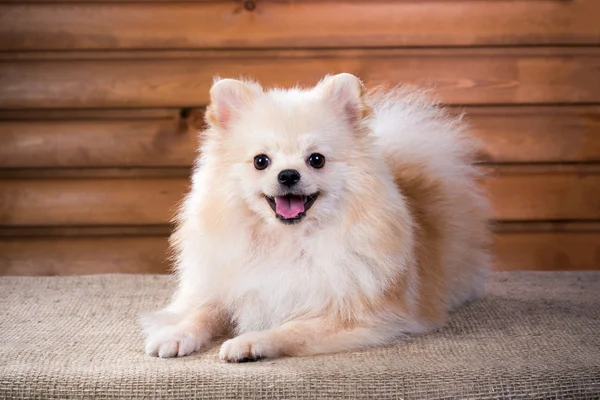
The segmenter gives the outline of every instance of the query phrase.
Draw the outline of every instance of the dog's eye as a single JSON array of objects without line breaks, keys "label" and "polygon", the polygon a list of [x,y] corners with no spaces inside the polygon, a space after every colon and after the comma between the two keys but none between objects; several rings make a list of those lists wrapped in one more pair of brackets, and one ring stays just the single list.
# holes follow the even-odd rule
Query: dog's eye
[{"label": "dog's eye", "polygon": [[312,153],[314,154],[310,155],[307,161],[310,166],[316,169],[318,169],[322,168],[325,164],[325,158],[322,154],[316,153]]},{"label": "dog's eye", "polygon": [[269,165],[270,164],[270,160],[267,155],[262,154],[258,155],[254,158],[254,165],[257,170],[262,170],[266,169]]}]

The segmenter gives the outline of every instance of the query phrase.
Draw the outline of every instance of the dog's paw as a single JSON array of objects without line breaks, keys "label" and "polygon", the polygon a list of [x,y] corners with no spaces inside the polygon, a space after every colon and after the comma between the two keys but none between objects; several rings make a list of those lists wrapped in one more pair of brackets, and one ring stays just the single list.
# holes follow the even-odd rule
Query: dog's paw
[{"label": "dog's paw", "polygon": [[148,334],[145,346],[145,353],[148,355],[163,358],[181,357],[188,355],[201,349],[206,344],[201,335],[197,333],[178,326],[166,326]]},{"label": "dog's paw", "polygon": [[151,356],[157,356],[163,358],[180,357],[188,355],[199,350],[207,343],[209,336],[198,330],[196,326],[175,314],[165,310],[145,315],[144,315],[141,322],[146,339],[145,346],[145,353]]},{"label": "dog's paw", "polygon": [[222,345],[219,353],[220,359],[229,362],[241,362],[256,361],[262,358],[270,358],[278,356],[274,346],[267,333],[261,332],[250,332],[226,341]]}]

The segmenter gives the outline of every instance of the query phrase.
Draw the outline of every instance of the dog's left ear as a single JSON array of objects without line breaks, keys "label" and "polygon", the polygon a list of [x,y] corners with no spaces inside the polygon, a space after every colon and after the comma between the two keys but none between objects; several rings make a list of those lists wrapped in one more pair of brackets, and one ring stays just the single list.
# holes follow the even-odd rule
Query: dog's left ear
[{"label": "dog's left ear", "polygon": [[324,100],[339,110],[344,113],[350,124],[356,125],[369,114],[370,110],[364,101],[365,88],[359,78],[349,73],[343,73],[327,77],[317,85],[316,89],[319,90]]},{"label": "dog's left ear", "polygon": [[257,83],[232,79],[216,79],[210,90],[211,101],[206,113],[206,119],[207,123],[215,127],[225,130],[230,127],[232,122],[243,108],[247,106],[263,92],[262,87]]}]

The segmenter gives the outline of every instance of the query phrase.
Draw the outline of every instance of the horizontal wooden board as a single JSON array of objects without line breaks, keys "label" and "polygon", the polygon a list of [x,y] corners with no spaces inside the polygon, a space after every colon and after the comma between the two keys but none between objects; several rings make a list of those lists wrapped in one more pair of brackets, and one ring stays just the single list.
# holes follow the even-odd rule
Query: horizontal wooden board
[{"label": "horizontal wooden board", "polygon": [[209,100],[209,90],[214,76],[232,77],[247,76],[256,78],[266,86],[280,85],[286,87],[298,84],[313,85],[328,73],[350,72],[362,78],[368,87],[380,84],[402,83],[434,88],[434,96],[449,104],[470,104],[589,103],[600,102],[600,47],[588,48],[460,49],[348,50],[262,51],[213,52],[115,53],[99,56],[95,54],[5,54],[0,57],[0,108],[8,109],[31,108],[73,108],[196,107],[206,105]]},{"label": "horizontal wooden board", "polygon": [[169,109],[161,108],[148,108],[146,109],[49,109],[45,110],[31,109],[18,109],[12,110],[0,109],[0,120],[13,121],[18,121],[41,120],[54,122],[64,120],[128,120],[151,119],[179,119],[183,110],[173,108]]},{"label": "horizontal wooden board", "polygon": [[174,226],[165,224],[159,225],[141,225],[119,226],[55,226],[13,227],[0,227],[0,238],[23,237],[35,238],[56,237],[106,237],[157,236],[168,236],[171,232]]},{"label": "horizontal wooden board", "polygon": [[[589,220],[585,221],[529,221],[511,222],[493,221],[491,224],[491,229],[495,234],[514,233],[543,233],[554,232],[552,233],[564,232],[579,233],[600,232],[600,221],[594,220]],[[0,235],[4,230],[9,231],[13,231],[17,228],[5,228],[0,230]],[[85,229],[101,230],[105,228],[99,227],[88,227]],[[29,230],[38,231],[42,228],[24,228],[24,230]],[[116,229],[132,229],[132,227],[120,227]],[[172,229],[168,226],[164,225],[163,228]],[[155,227],[150,228],[155,230]]]},{"label": "horizontal wooden board", "polygon": [[[0,275],[67,275],[109,273],[163,273],[169,271],[170,265],[167,256],[167,236],[121,236],[81,237],[64,236],[60,237],[0,237]],[[600,269],[600,231],[570,232],[540,232],[500,233],[496,235],[492,249],[495,255],[495,270],[589,270]]]},{"label": "horizontal wooden board", "polygon": [[219,2],[111,3],[104,2],[76,4],[0,4],[0,47],[9,50],[136,49],[195,48],[271,48],[421,46],[599,44],[600,30],[597,19],[600,14],[600,4],[595,0],[555,1],[471,1],[467,0],[439,1],[293,1],[249,1],[232,1]]},{"label": "horizontal wooden board", "polygon": [[[145,225],[164,224],[171,218],[189,183],[187,178],[108,178],[80,179],[0,179],[0,226],[50,226],[73,225]],[[596,170],[575,167],[564,171],[546,171],[542,169],[531,172],[521,169],[499,169],[485,180],[485,187],[489,191],[494,207],[494,220],[573,220],[600,219],[600,173]]]},{"label": "horizontal wooden board", "polygon": [[482,147],[481,157],[483,161],[495,163],[541,163],[564,162],[600,162],[600,106],[562,107],[558,106],[544,107],[524,107],[468,107],[463,109],[466,114],[464,118],[469,124],[473,135],[480,140]]},{"label": "horizontal wooden board", "polygon": [[191,165],[198,145],[197,134],[180,128],[178,119],[143,119],[135,120],[129,119],[117,120],[73,120],[55,121],[43,120],[21,121],[0,121],[0,168],[37,167],[76,167],[80,166],[93,167],[128,166],[172,166]]},{"label": "horizontal wooden board", "polygon": [[496,235],[492,248],[495,258],[495,269],[501,270],[600,270],[600,231],[591,232],[523,232],[501,233]]},{"label": "horizontal wooden board", "polygon": [[5,179],[46,179],[48,180],[72,178],[78,179],[117,178],[121,179],[128,178],[140,179],[149,178],[188,178],[191,171],[191,167],[146,167],[142,168],[120,167],[115,167],[111,168],[10,168],[0,169],[0,180]]},{"label": "horizontal wooden board", "polygon": [[169,220],[182,196],[186,191],[189,184],[188,179],[150,178],[136,178],[99,179],[82,179],[0,180],[0,225],[28,226],[37,225],[102,225],[163,224]]},{"label": "horizontal wooden board", "polygon": [[44,238],[0,238],[0,275],[70,275],[112,273],[164,273],[168,271],[169,265],[167,254],[167,239],[163,236],[151,237],[66,237]]},{"label": "horizontal wooden board", "polygon": [[600,219],[600,173],[594,165],[590,169],[575,166],[571,168],[567,167],[547,170],[542,166],[538,169],[518,168],[512,169],[508,167],[497,167],[496,172],[490,172],[483,184],[489,194],[493,207],[493,219],[509,221],[544,220],[575,220]]},{"label": "horizontal wooden board", "polygon": [[[132,118],[112,111],[106,117],[99,112],[86,118],[75,111],[71,120],[68,112],[62,112],[62,119],[50,118],[39,111],[34,120],[16,119],[2,120],[12,114],[0,115],[0,168],[61,167],[122,167],[191,166],[198,148],[197,131],[202,125],[202,113],[200,108],[187,112],[189,124],[173,117],[148,118],[144,117]],[[470,124],[473,135],[482,142],[481,160],[494,163],[573,162],[587,162],[600,161],[600,106],[532,106],[500,107],[462,107],[451,112],[466,112],[464,119]]]}]

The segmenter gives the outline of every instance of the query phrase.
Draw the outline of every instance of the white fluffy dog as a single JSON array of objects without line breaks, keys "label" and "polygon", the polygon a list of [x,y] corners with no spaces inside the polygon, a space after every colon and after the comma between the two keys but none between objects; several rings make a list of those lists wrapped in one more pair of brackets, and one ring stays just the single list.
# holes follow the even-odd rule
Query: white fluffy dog
[{"label": "white fluffy dog", "polygon": [[171,239],[180,286],[167,308],[145,317],[146,354],[162,357],[183,356],[206,348],[212,339],[228,332],[236,335],[221,346],[220,359],[232,362],[254,360],[264,357],[295,356],[345,351],[389,344],[408,334],[429,332],[444,325],[450,310],[481,295],[489,259],[488,204],[477,185],[478,175],[471,164],[474,147],[459,119],[451,118],[417,92],[400,88],[366,92],[358,78],[348,73],[327,77],[312,89],[264,90],[258,83],[228,79],[217,80],[211,89],[211,102],[206,115],[207,128],[202,134],[201,154],[192,177],[192,188],[176,218],[177,228]]}]

